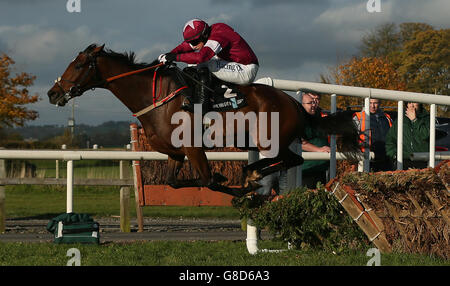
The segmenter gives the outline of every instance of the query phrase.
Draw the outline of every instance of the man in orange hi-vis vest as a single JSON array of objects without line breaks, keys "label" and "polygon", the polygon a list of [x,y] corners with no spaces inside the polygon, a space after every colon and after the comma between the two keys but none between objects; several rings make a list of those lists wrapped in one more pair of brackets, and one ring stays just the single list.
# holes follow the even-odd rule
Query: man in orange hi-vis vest
[{"label": "man in orange hi-vis vest", "polygon": [[[370,113],[370,123],[369,138],[370,150],[374,152],[376,158],[371,162],[370,167],[371,171],[383,171],[390,170],[392,167],[386,156],[385,143],[387,133],[392,125],[392,118],[380,108],[381,106],[379,99],[370,99],[369,111]],[[354,120],[361,132],[366,131],[366,122],[364,112],[356,112],[354,116]],[[361,142],[365,142],[365,133],[361,133],[360,138]]]}]

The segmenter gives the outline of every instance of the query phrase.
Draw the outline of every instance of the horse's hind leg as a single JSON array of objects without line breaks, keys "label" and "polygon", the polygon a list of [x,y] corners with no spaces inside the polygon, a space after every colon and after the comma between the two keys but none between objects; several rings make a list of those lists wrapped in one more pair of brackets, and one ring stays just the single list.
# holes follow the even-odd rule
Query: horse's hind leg
[{"label": "horse's hind leg", "polygon": [[296,153],[289,149],[287,149],[281,154],[280,158],[281,157],[283,162],[283,166],[287,169],[303,164],[304,160],[302,156]]},{"label": "horse's hind leg", "polygon": [[304,160],[301,156],[295,153],[288,149],[287,149],[278,156],[273,158],[266,158],[258,161],[248,166],[244,174],[245,178],[245,182],[244,186],[247,186],[248,182],[256,181],[266,176],[283,169],[287,169],[303,164]]},{"label": "horse's hind leg", "polygon": [[[256,181],[260,179],[270,173],[267,173],[264,175],[261,174],[261,170],[268,167],[269,166],[273,165],[277,165],[282,161],[277,157],[273,157],[275,158],[264,158],[244,167],[242,171],[245,182],[244,186],[246,186],[248,181]],[[277,171],[278,170],[273,170],[273,172]]]}]

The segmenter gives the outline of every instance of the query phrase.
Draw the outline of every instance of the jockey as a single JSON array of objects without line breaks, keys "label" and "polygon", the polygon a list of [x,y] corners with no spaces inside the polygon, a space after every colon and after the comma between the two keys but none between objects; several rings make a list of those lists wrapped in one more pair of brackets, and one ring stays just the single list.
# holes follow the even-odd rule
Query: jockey
[{"label": "jockey", "polygon": [[215,76],[220,79],[227,82],[243,85],[252,83],[256,76],[259,66],[258,60],[255,54],[245,40],[229,26],[223,23],[217,23],[210,26],[204,21],[198,19],[194,19],[187,22],[183,29],[183,35],[184,41],[170,52],[159,56],[159,61],[163,63],[174,61],[184,62],[192,65],[196,65],[201,84],[197,90],[194,100],[187,97],[188,101],[183,102],[182,109],[188,111],[193,112],[193,103],[202,103],[203,113],[207,111],[209,99],[209,95],[208,86],[210,82],[210,72]]}]

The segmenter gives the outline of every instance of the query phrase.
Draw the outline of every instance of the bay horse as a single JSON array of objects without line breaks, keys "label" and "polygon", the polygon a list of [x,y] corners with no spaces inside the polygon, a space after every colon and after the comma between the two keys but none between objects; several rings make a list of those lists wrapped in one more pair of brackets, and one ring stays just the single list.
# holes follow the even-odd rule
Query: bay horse
[{"label": "bay horse", "polygon": [[[168,173],[166,179],[167,184],[175,188],[188,187],[207,187],[212,190],[229,194],[233,196],[240,196],[259,187],[254,182],[264,176],[279,170],[297,166],[303,163],[303,158],[289,149],[289,145],[297,138],[304,137],[305,124],[309,124],[314,128],[322,130],[327,134],[338,134],[344,152],[350,157],[355,157],[359,151],[359,133],[353,122],[351,113],[340,112],[324,117],[313,117],[307,114],[300,103],[287,94],[273,87],[260,84],[252,84],[238,87],[239,91],[246,96],[247,105],[236,111],[246,114],[253,112],[257,115],[264,113],[268,114],[277,113],[279,122],[278,131],[278,152],[276,156],[260,160],[245,167],[242,173],[247,182],[240,188],[224,186],[225,178],[219,174],[211,174],[210,167],[203,147],[187,146],[175,147],[171,141],[171,135],[177,125],[171,123],[172,114],[179,111],[184,97],[176,94],[185,86],[180,86],[179,75],[174,68],[164,68],[158,61],[148,64],[135,62],[135,53],[117,53],[96,44],[92,44],[79,54],[68,66],[62,75],[47,93],[50,103],[63,106],[71,99],[81,95],[89,89],[104,88],[110,91],[133,113],[138,115],[138,119],[143,127],[149,144],[154,150],[168,155]],[[198,180],[178,180],[177,175],[186,156],[199,176]],[[251,146],[247,140],[245,146],[236,146],[241,149],[263,151],[268,149],[258,142]],[[266,134],[271,137],[271,116],[268,117]],[[155,93],[164,96],[164,100],[155,99]],[[245,132],[249,133],[249,127],[246,123]],[[156,68],[163,70],[156,75]],[[194,114],[186,113],[192,118]]]}]

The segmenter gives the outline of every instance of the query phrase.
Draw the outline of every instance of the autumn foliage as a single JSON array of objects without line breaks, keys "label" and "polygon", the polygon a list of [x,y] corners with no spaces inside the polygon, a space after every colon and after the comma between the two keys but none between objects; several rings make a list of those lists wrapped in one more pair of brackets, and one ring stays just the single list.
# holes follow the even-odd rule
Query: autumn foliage
[{"label": "autumn foliage", "polygon": [[442,29],[440,30],[430,30],[415,33],[415,37],[406,43],[400,55],[402,64],[398,69],[408,83],[408,90],[424,92],[433,94],[434,93],[449,95],[450,69],[450,29]]},{"label": "autumn foliage", "polygon": [[[341,85],[384,89],[395,90],[406,90],[406,85],[399,74],[391,63],[386,58],[366,57],[358,58],[354,57],[347,63],[341,64],[332,70],[332,76],[336,84]],[[342,108],[344,109],[349,106],[362,105],[363,103],[362,98],[352,97],[341,97],[338,102],[338,108]],[[387,101],[382,105],[389,106],[395,106],[398,104],[393,101]]]},{"label": "autumn foliage", "polygon": [[35,119],[38,117],[38,113],[25,107],[28,104],[38,102],[38,95],[30,95],[29,90],[26,88],[33,84],[36,77],[24,72],[13,75],[11,75],[11,67],[15,62],[4,53],[0,58],[0,128],[3,126],[22,126],[26,121]]},{"label": "autumn foliage", "polygon": [[[322,82],[342,85],[417,92],[434,94],[449,95],[450,67],[450,29],[435,30],[431,25],[423,23],[403,23],[399,25],[388,23],[380,26],[362,38],[359,53],[350,59],[330,69],[327,75],[321,75]],[[338,107],[343,108],[363,105],[363,100],[358,98],[343,97],[338,100]],[[438,108],[438,116],[449,116],[450,110],[445,106]],[[398,106],[394,100],[389,102],[382,102],[382,106]],[[329,108],[329,99],[324,97],[322,108]]]}]

